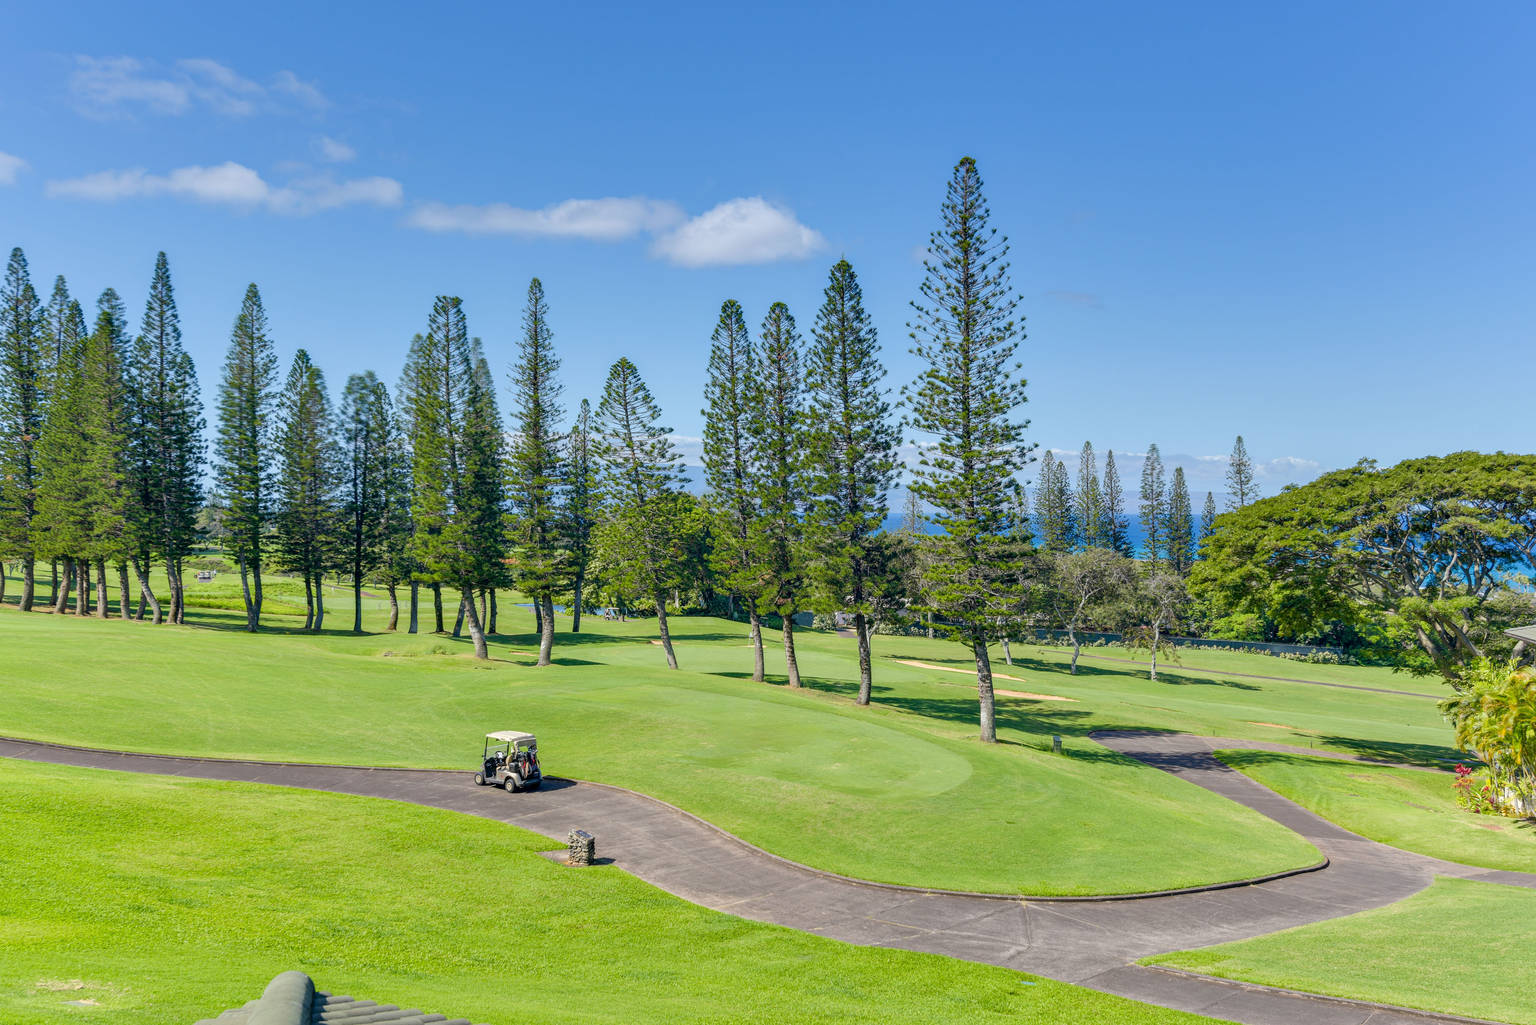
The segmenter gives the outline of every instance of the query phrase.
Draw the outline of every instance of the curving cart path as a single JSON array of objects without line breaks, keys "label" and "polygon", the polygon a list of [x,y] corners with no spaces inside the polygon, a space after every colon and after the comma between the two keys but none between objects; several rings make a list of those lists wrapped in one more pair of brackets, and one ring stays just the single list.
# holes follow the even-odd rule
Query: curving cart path
[{"label": "curving cart path", "polygon": [[1202,891],[1116,899],[1068,900],[930,891],[865,882],[825,873],[769,854],[677,808],[627,790],[599,784],[547,779],[543,790],[514,796],[470,784],[467,773],[222,760],[112,752],[0,738],[0,756],[81,767],[260,783],[391,799],[453,810],[513,824],[563,842],[569,828],[584,828],[598,836],[599,854],[630,873],[691,902],[740,916],[856,943],[924,951],[1011,968],[1151,1003],[1254,1025],[1410,1025],[1469,1020],[1241,984],[1133,964],[1149,955],[1242,939],[1390,904],[1418,892],[1440,874],[1536,889],[1536,874],[1484,870],[1401,851],[1347,832],[1228,768],[1210,754],[1215,747],[1276,746],[1175,734],[1113,732],[1094,735],[1097,742],[1250,807],[1307,838],[1327,857],[1326,866],[1280,878]]}]

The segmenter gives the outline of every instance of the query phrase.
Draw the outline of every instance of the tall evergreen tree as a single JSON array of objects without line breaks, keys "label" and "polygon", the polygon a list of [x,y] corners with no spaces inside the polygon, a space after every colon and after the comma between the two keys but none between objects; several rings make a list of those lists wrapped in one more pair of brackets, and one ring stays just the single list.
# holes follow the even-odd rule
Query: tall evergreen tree
[{"label": "tall evergreen tree", "polygon": [[[119,613],[123,619],[129,618],[130,592],[125,563],[132,551],[133,495],[128,457],[131,410],[126,368],[131,345],[125,307],[115,291],[109,288],[99,297],[96,327],[86,340],[84,367],[85,420],[83,426],[88,448],[85,474],[91,485],[90,505],[92,509],[90,553],[95,559],[98,590],[97,616],[107,618],[107,566],[110,562],[116,569],[119,582]],[[79,303],[72,303],[72,316],[79,319]]]},{"label": "tall evergreen tree", "polygon": [[1154,571],[1168,548],[1168,502],[1165,472],[1157,444],[1151,444],[1142,466],[1139,511],[1144,533],[1143,554]]},{"label": "tall evergreen tree", "polygon": [[344,390],[340,418],[344,498],[342,512],[346,530],[347,559],[353,582],[354,604],[353,633],[362,633],[362,587],[365,577],[385,564],[391,524],[391,475],[393,414],[387,389],[372,371],[351,375]]},{"label": "tall evergreen tree", "polygon": [[1080,452],[1077,480],[1074,496],[1075,516],[1081,545],[1088,548],[1109,547],[1108,526],[1104,508],[1103,494],[1098,475],[1096,456],[1091,441],[1085,441]]},{"label": "tall evergreen tree", "polygon": [[[478,336],[470,340],[470,358],[473,368],[465,418],[464,467],[469,526],[465,539],[466,553],[473,568],[472,592],[478,590],[481,602],[479,619],[486,634],[496,633],[498,612],[495,591],[511,584],[506,564],[507,508],[507,447],[502,419],[496,400],[495,381]],[[540,610],[540,623],[547,621]]]},{"label": "tall evergreen tree", "polygon": [[1214,498],[1212,492],[1208,491],[1205,500],[1199,527],[1199,548],[1202,555],[1207,541],[1215,533],[1215,522],[1217,514]]},{"label": "tall evergreen tree", "polygon": [[807,486],[811,499],[809,519],[817,556],[812,565],[819,592],[830,611],[852,611],[861,676],[856,703],[866,706],[872,697],[872,668],[869,635],[873,598],[871,584],[880,569],[884,550],[879,537],[888,513],[888,494],[896,479],[901,432],[892,415],[876,330],[862,302],[862,290],[851,264],[845,258],[832,267],[806,359],[806,424]]},{"label": "tall evergreen tree", "polygon": [[262,604],[263,543],[272,512],[277,359],[268,331],[267,319],[257,285],[251,284],[247,289],[231,335],[220,387],[218,433],[215,448],[215,485],[227,506],[225,521],[229,536],[229,549],[239,565],[248,631],[259,629]]},{"label": "tall evergreen tree", "polygon": [[85,365],[87,344],[84,338],[75,338],[55,354],[49,352],[48,401],[40,435],[33,451],[37,484],[32,523],[35,553],[62,567],[62,577],[56,573],[52,596],[55,615],[67,612],[69,596],[78,579],[81,593],[76,608],[85,613],[90,574],[88,557],[92,526],[91,483],[84,470],[90,457],[90,444],[84,427],[88,409]]},{"label": "tall evergreen tree", "polygon": [[323,374],[302,348],[296,354],[278,402],[277,448],[279,455],[276,485],[275,554],[279,567],[303,577],[306,600],[305,630],[322,630],[324,615],[323,575],[336,564],[339,549],[337,492],[340,470],[331,406]]},{"label": "tall evergreen tree", "polygon": [[741,306],[736,300],[725,300],[713,332],[704,393],[702,455],[706,484],[716,518],[716,543],[711,550],[712,568],[726,590],[746,604],[749,618],[749,634],[754,656],[753,681],[763,682],[765,673],[760,611],[757,600],[763,588],[762,572],[751,541],[753,526],[758,517],[758,470],[750,420],[762,399],[757,362]]},{"label": "tall evergreen tree", "polygon": [[950,623],[951,634],[971,647],[976,661],[982,742],[996,741],[994,698],[988,639],[1017,609],[1024,594],[1018,563],[1008,556],[1018,486],[1014,476],[1028,461],[1027,420],[1015,419],[1025,400],[1026,381],[1015,376],[1014,354],[1023,329],[1015,318],[1018,301],[1007,272],[1007,240],[988,227],[989,213],[974,160],[965,156],[955,168],[942,209],[943,226],[930,236],[921,302],[914,302],[913,351],[925,367],[909,394],[912,426],[935,441],[922,451],[912,488],[934,511],[933,520],[944,531],[928,571],[932,606]]},{"label": "tall evergreen tree", "polygon": [[[39,481],[36,452],[46,413],[46,368],[44,314],[30,279],[27,262],[20,247],[11,251],[0,296],[0,552],[19,560],[22,566],[22,589],[19,600],[20,611],[30,611],[34,601],[35,577],[35,541],[33,526]],[[0,601],[4,596],[4,574],[0,572]]]},{"label": "tall evergreen tree", "polygon": [[540,639],[537,665],[550,665],[554,640],[554,592],[559,585],[568,554],[561,519],[567,472],[560,431],[564,411],[559,401],[563,389],[558,379],[560,361],[554,351],[547,304],[540,279],[532,278],[523,313],[523,332],[511,373],[514,424],[509,478],[516,519],[514,582],[521,592],[529,596],[539,608]]},{"label": "tall evergreen tree", "polygon": [[[52,293],[43,315],[42,364],[39,373],[39,400],[46,412],[51,406],[62,375],[68,375],[70,354],[75,353],[75,346],[83,342],[89,332],[80,303],[71,297],[65,276],[57,275]],[[50,559],[50,591],[54,595],[56,607],[59,594],[58,559]],[[45,421],[50,414],[45,412]]]},{"label": "tall evergreen tree", "polygon": [[1040,476],[1034,504],[1035,517],[1040,531],[1041,547],[1048,552],[1061,553],[1072,551],[1076,545],[1079,533],[1074,499],[1065,463],[1056,459],[1051,451],[1047,450],[1040,462]]},{"label": "tall evergreen tree", "polygon": [[800,339],[793,316],[783,302],[772,303],[763,323],[758,358],[761,399],[748,422],[758,468],[756,497],[759,514],[753,528],[753,543],[766,573],[765,586],[759,598],[759,609],[780,614],[789,686],[802,687],[794,641],[794,618],[803,606],[807,588],[806,554],[803,543],[802,515],[806,497]]},{"label": "tall evergreen tree", "polygon": [[202,472],[204,463],[203,420],[194,363],[182,346],[179,320],[165,252],[158,253],[140,332],[134,346],[131,373],[135,443],[140,450],[144,474],[135,480],[144,520],[137,526],[148,533],[148,549],[164,561],[171,595],[170,622],[181,623],[184,619],[183,561],[196,539],[196,516],[202,504]]},{"label": "tall evergreen tree", "polygon": [[1186,575],[1194,563],[1194,531],[1195,525],[1190,497],[1183,468],[1175,466],[1168,501],[1167,530],[1167,551],[1170,568],[1177,574]]},{"label": "tall evergreen tree", "polygon": [[1252,502],[1259,497],[1254,478],[1254,468],[1248,455],[1243,437],[1238,435],[1229,459],[1229,466],[1226,477],[1228,489],[1228,509],[1239,509]]},{"label": "tall evergreen tree", "polygon": [[667,623],[666,594],[677,556],[675,512],[681,464],[670,439],[670,429],[660,425],[660,410],[634,364],[622,356],[610,369],[597,412],[598,451],[606,467],[604,489],[611,502],[617,533],[629,539],[626,561],[634,564],[636,578],[656,602],[659,638],[670,669],[678,668]]},{"label": "tall evergreen tree", "polygon": [[593,535],[602,504],[591,407],[587,399],[582,399],[575,422],[567,436],[568,491],[564,514],[566,535],[569,547],[570,579],[572,590],[572,633],[579,633],[584,599],[584,589],[594,554]]},{"label": "tall evergreen tree", "polygon": [[1124,511],[1123,487],[1115,461],[1113,449],[1106,453],[1104,473],[1103,497],[1105,532],[1108,548],[1128,557],[1135,553],[1129,537],[1128,520]]},{"label": "tall evergreen tree", "polygon": [[[411,457],[403,421],[397,404],[389,409],[382,482],[380,488],[384,501],[378,535],[381,546],[378,574],[386,590],[391,606],[386,630],[392,632],[398,628],[399,610],[398,588],[403,582],[411,585],[409,631],[416,633],[418,609],[415,584],[412,578],[414,567],[409,551],[413,534],[411,515]],[[387,393],[381,383],[380,394],[387,399]]]},{"label": "tall evergreen tree", "polygon": [[487,484],[480,476],[489,469],[471,449],[483,442],[485,407],[484,387],[459,297],[440,296],[435,300],[427,331],[413,351],[408,367],[413,379],[408,391],[412,460],[412,556],[419,565],[418,578],[437,587],[450,586],[460,590],[460,610],[468,624],[477,659],[488,659],[486,636],[474,597],[477,588],[498,569],[485,564],[486,539],[475,536],[491,516],[485,507]]}]

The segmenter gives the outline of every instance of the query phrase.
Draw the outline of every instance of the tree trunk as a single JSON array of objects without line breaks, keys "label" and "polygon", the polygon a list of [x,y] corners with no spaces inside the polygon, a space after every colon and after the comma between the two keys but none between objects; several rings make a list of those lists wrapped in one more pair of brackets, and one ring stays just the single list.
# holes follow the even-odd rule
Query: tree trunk
[{"label": "tree trunk", "polygon": [[977,669],[980,720],[980,740],[985,743],[996,743],[995,710],[995,702],[991,666],[985,638],[978,638],[972,641]]},{"label": "tree trunk", "polygon": [[170,622],[180,625],[184,620],[184,604],[183,591],[179,560],[167,558],[166,563],[169,589],[171,593],[171,601]]},{"label": "tree trunk", "polygon": [[1080,648],[1080,643],[1077,637],[1074,626],[1069,623],[1069,640],[1073,648],[1073,652],[1069,671],[1071,675],[1076,675],[1078,667]]},{"label": "tree trunk", "polygon": [[676,670],[678,667],[668,627],[665,598],[664,592],[659,589],[653,594],[657,608],[659,637],[664,650],[669,668]]},{"label": "tree trunk", "polygon": [[786,658],[787,673],[789,686],[797,689],[803,686],[799,671],[794,642],[794,625],[793,612],[782,617],[782,634]]},{"label": "tree trunk", "polygon": [[393,582],[386,587],[389,601],[389,616],[386,631],[393,632],[397,630],[399,615],[399,605],[396,586]]},{"label": "tree trunk", "polygon": [[314,621],[314,598],[310,576],[306,571],[303,575],[306,603],[306,615],[303,630],[307,632],[311,629]]},{"label": "tree trunk", "polygon": [[323,597],[324,577],[322,572],[315,576],[315,602],[316,612],[314,624],[314,631],[318,633],[323,629],[323,622],[325,614],[324,595]]},{"label": "tree trunk", "polygon": [[763,644],[761,617],[754,604],[749,613],[749,635],[753,648],[754,659],[753,682],[765,682],[765,660]]},{"label": "tree trunk", "polygon": [[419,582],[413,579],[410,583],[408,634],[415,634],[419,633]]},{"label": "tree trunk", "polygon": [[132,614],[131,609],[132,602],[127,565],[125,561],[120,561],[116,564],[119,581],[119,609],[120,619],[129,620]]},{"label": "tree trunk", "polygon": [[535,596],[534,600],[531,604],[534,617],[534,631],[535,635],[542,637],[543,631],[543,616],[541,604],[537,596]]},{"label": "tree trunk", "polygon": [[495,587],[489,590],[489,616],[487,633],[492,636],[498,635],[498,619],[499,617],[497,596]]},{"label": "tree trunk", "polygon": [[4,561],[0,559],[0,607],[4,607],[4,602],[8,580],[6,573],[6,565]]},{"label": "tree trunk", "polygon": [[858,652],[860,679],[856,704],[867,705],[871,702],[872,686],[872,664],[867,619],[863,612],[855,612],[854,623]]},{"label": "tree trunk", "polygon": [[77,617],[88,617],[91,613],[91,567],[88,560],[73,560],[74,570],[76,578],[76,596],[75,613]]},{"label": "tree trunk", "polygon": [[72,560],[65,558],[62,565],[61,584],[53,591],[53,614],[62,615],[66,612],[68,605],[68,598],[71,590],[73,573]]},{"label": "tree trunk", "polygon": [[259,549],[252,558],[252,570],[254,593],[254,611],[249,629],[254,632],[259,628],[261,615],[263,607],[263,580],[261,559]]},{"label": "tree trunk", "polygon": [[435,633],[440,634],[445,633],[441,583],[435,581],[431,586],[435,618]]},{"label": "tree trunk", "polygon": [[50,559],[50,598],[56,601],[59,584],[59,567],[57,559]]},{"label": "tree trunk", "polygon": [[552,594],[546,590],[537,600],[542,611],[541,620],[540,645],[537,666],[550,666],[554,639],[554,627]]},{"label": "tree trunk", "polygon": [[488,660],[488,650],[486,638],[481,621],[478,616],[473,598],[473,590],[461,592],[460,612],[459,616],[462,621],[467,615],[470,635],[474,646],[474,657],[483,660]]},{"label": "tree trunk", "polygon": [[34,597],[35,575],[35,559],[29,555],[22,560],[22,589],[19,604],[19,610],[24,612],[32,610]]},{"label": "tree trunk", "polygon": [[[479,597],[479,612],[482,623],[488,628],[490,623],[488,604],[488,589],[481,589]],[[494,634],[494,630],[487,629],[488,635]]]},{"label": "tree trunk", "polygon": [[579,633],[582,611],[582,596],[584,580],[584,573],[578,572],[575,577],[572,613],[573,620],[572,633]]},{"label": "tree trunk", "polygon": [[1006,634],[1001,639],[1001,645],[1005,660],[1006,666],[1012,667],[1010,639]]},{"label": "tree trunk", "polygon": [[97,559],[96,564],[97,592],[96,597],[96,616],[100,619],[109,619],[108,600],[109,591],[107,581],[105,559]]},{"label": "tree trunk", "polygon": [[362,610],[361,606],[362,594],[362,587],[360,574],[354,574],[353,582],[354,602],[354,615],[353,632],[357,634],[362,634]]},{"label": "tree trunk", "polygon": [[1155,624],[1153,628],[1153,634],[1150,669],[1150,680],[1155,681],[1157,678],[1157,658],[1160,641],[1160,625]]},{"label": "tree trunk", "polygon": [[471,590],[468,597],[463,597],[461,592],[461,599],[454,627],[452,633],[452,637],[456,639],[461,636],[466,613],[466,605],[473,614],[473,598]]},{"label": "tree trunk", "polygon": [[247,631],[255,633],[257,629],[257,611],[260,606],[254,605],[250,584],[250,576],[246,560],[243,554],[238,558],[242,588],[242,595],[245,606],[247,619]]},{"label": "tree trunk", "polygon": [[[141,603],[147,601],[150,607],[152,625],[160,625],[163,621],[163,611],[159,600],[151,588],[148,577],[148,561],[135,559],[133,565],[140,585]],[[143,619],[142,608],[138,619]]]},{"label": "tree trunk", "polygon": [[932,640],[934,637],[933,618],[933,614],[930,610],[925,616],[926,622],[926,638]]}]

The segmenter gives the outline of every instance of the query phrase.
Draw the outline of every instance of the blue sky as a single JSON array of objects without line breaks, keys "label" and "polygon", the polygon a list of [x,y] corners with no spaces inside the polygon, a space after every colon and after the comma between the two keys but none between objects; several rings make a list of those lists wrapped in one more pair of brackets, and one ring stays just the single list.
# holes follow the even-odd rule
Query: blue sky
[{"label": "blue sky", "polygon": [[1368,455],[1387,461],[1462,448],[1529,450],[1536,256],[1536,134],[1531,133],[1536,7],[1392,3],[1137,5],[670,5],[368,5],[366,17],[324,5],[16,5],[0,44],[0,244],[24,246],[41,290],[61,271],[85,300],[112,284],[138,311],[157,249],[169,252],[186,334],[209,400],[244,284],[260,284],[282,355],[307,347],[339,390],[347,373],[371,367],[391,382],[436,293],[458,294],[499,370],[510,356],[529,276],[545,283],[571,405],[597,393],[609,362],[626,353],[642,368],[680,436],[697,436],[706,343],[722,298],[739,298],[754,321],[783,298],[808,334],[830,263],[846,254],[860,274],[897,384],[914,374],[904,327],[950,168],[966,152],[978,158],[998,228],[1008,235],[1029,338],[1022,344],[1036,442],[1137,454],[1151,442],[1188,468],[1196,492],[1215,487],[1234,435],[1244,434],[1268,490]]}]

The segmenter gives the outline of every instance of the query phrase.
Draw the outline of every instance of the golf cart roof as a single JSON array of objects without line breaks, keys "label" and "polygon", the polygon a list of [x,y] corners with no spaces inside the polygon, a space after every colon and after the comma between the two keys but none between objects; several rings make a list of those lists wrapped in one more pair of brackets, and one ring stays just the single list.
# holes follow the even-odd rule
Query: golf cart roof
[{"label": "golf cart roof", "polygon": [[493,741],[514,743],[522,741],[536,742],[533,734],[517,731],[498,731],[486,734],[486,738]]}]

